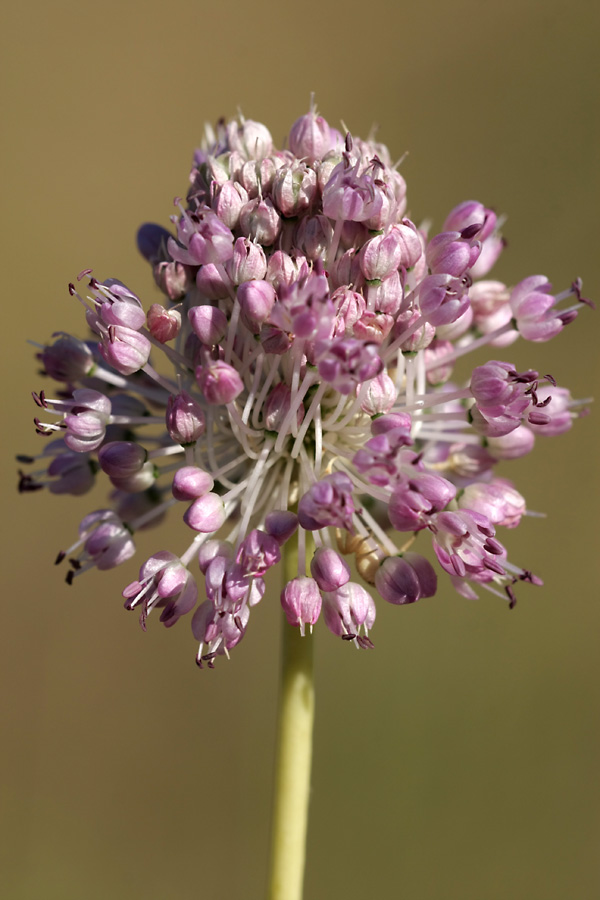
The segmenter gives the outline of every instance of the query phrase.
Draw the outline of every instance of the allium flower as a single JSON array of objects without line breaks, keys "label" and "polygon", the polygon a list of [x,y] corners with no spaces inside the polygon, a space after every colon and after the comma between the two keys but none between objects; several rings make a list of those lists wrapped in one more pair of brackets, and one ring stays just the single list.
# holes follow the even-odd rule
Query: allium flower
[{"label": "allium flower", "polygon": [[[108,569],[133,557],[135,531],[161,523],[167,513],[183,520],[179,546],[153,553],[123,592],[126,609],[140,608],[142,626],[156,607],[168,628],[189,612],[200,666],[230,652],[245,636],[254,607],[264,601],[266,573],[296,553],[297,565],[280,592],[287,620],[305,634],[322,619],[333,634],[368,649],[378,598],[400,607],[434,595],[439,586],[435,569],[418,550],[430,535],[441,577],[468,598],[477,586],[502,597],[513,607],[515,582],[539,583],[539,579],[509,561],[495,528],[516,528],[526,511],[525,500],[510,482],[493,474],[494,463],[530,453],[537,435],[556,435],[571,427],[578,403],[549,376],[483,357],[453,377],[456,361],[488,345],[496,350],[517,340],[548,341],[574,319],[582,299],[580,280],[555,297],[545,276],[528,276],[511,289],[499,281],[484,280],[504,247],[495,214],[478,201],[465,201],[450,211],[439,234],[432,235],[406,217],[406,185],[383,145],[342,136],[312,109],[292,125],[287,150],[277,150],[265,125],[247,120],[222,123],[195,155],[187,201],[176,200],[175,233],[152,223],[141,226],[137,242],[164,297],[143,300],[114,277],[100,282],[85,269],[78,281],[89,277],[87,292],[68,286],[81,303],[98,343],[85,343],[60,331],[40,355],[46,374],[60,386],[33,396],[48,422],[35,419],[37,433],[55,437],[40,457],[18,457],[23,466],[42,459],[42,469],[20,473],[20,490],[81,494],[106,475],[115,505],[84,516],[76,543],[56,560],[70,559],[69,584],[89,568]],[[557,305],[571,295],[577,305],[560,310]],[[351,556],[359,576],[352,581]]]}]

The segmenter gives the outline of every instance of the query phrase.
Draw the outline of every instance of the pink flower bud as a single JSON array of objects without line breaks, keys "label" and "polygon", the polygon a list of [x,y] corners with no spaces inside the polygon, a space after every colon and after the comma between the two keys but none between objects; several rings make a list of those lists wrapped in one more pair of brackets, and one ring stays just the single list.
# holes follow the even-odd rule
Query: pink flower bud
[{"label": "pink flower bud", "polygon": [[172,301],[182,300],[193,284],[193,275],[191,269],[180,262],[158,262],[153,270],[154,279],[157,285],[164,294]]},{"label": "pink flower bud", "polygon": [[221,299],[228,298],[232,289],[232,284],[229,278],[221,267],[219,268],[212,264],[207,264],[200,267],[196,276],[196,284],[199,293],[203,299],[213,302]]},{"label": "pink flower bud", "polygon": [[235,229],[239,223],[240,213],[244,204],[248,202],[248,194],[244,187],[237,182],[231,181],[226,181],[217,188],[211,205],[214,211],[222,222],[230,229]]},{"label": "pink flower bud", "polygon": [[67,427],[67,432],[64,439],[65,443],[69,449],[78,452],[86,452],[96,449],[103,441],[111,413],[111,401],[105,396],[99,392],[87,389],[78,389],[73,392],[74,405],[69,413],[65,415],[64,422]]},{"label": "pink flower bud", "polygon": [[167,403],[166,420],[166,427],[172,440],[185,446],[195,443],[205,430],[205,420],[203,408],[186,392],[182,391],[179,395],[170,395]]},{"label": "pink flower bud", "polygon": [[304,159],[310,164],[323,158],[335,145],[335,135],[325,119],[317,115],[315,109],[312,110],[295,121],[290,130],[289,139],[289,145],[293,154],[300,159]]},{"label": "pink flower bud", "polygon": [[301,217],[296,230],[295,242],[297,247],[305,253],[307,258],[314,261],[327,258],[329,249],[333,235],[333,229],[329,219],[321,214],[314,216],[305,216]]},{"label": "pink flower bud", "polygon": [[397,399],[397,391],[393,379],[384,371],[370,381],[366,392],[361,403],[361,410],[371,416],[381,415],[390,411]]},{"label": "pink flower bud", "polygon": [[209,474],[198,467],[194,466],[185,466],[177,470],[173,478],[172,491],[174,498],[181,501],[188,501],[196,499],[203,496],[212,490],[214,484],[214,480]]},{"label": "pink flower bud", "polygon": [[238,238],[235,243],[233,257],[227,262],[227,272],[235,286],[254,279],[264,279],[267,269],[267,261],[264,251],[260,245],[245,238]]},{"label": "pink flower bud", "polygon": [[146,450],[139,444],[129,441],[115,441],[104,444],[99,450],[98,457],[101,468],[109,477],[124,478],[139,471],[147,460],[148,455]]},{"label": "pink flower bud", "polygon": [[461,578],[466,577],[485,583],[493,579],[494,574],[505,576],[506,572],[501,562],[506,556],[505,548],[494,538],[495,530],[487,517],[472,510],[461,509],[455,512],[443,512],[436,516],[433,547],[438,560],[443,569],[451,575]]},{"label": "pink flower bud", "polygon": [[103,523],[97,527],[84,544],[84,549],[99,570],[107,570],[123,563],[134,555],[135,549],[130,533],[122,526],[111,523]]},{"label": "pink flower bud", "polygon": [[[436,331],[434,326],[428,322],[425,322],[418,328],[413,333],[401,343],[400,348],[403,352],[417,352],[428,347],[434,339]],[[397,315],[395,324],[392,330],[392,336],[394,339],[399,338],[421,318],[420,313],[415,309],[411,309],[400,313]]]},{"label": "pink flower bud", "polygon": [[306,493],[301,497],[298,507],[298,519],[301,526],[309,531],[329,526],[342,527],[352,531],[352,517],[355,509],[352,497],[353,486],[351,480],[345,473],[335,472],[312,485]]},{"label": "pink flower bud", "polygon": [[380,281],[375,281],[367,284],[363,290],[370,310],[373,309],[395,317],[404,305],[404,288],[398,271],[394,271]]},{"label": "pink flower bud", "polygon": [[388,513],[391,524],[397,531],[417,531],[429,525],[431,515],[444,509],[456,494],[456,487],[440,475],[415,470],[409,474],[404,472],[396,483],[388,505]]},{"label": "pink flower bud", "polygon": [[107,334],[99,345],[99,351],[106,362],[121,374],[126,376],[137,372],[147,364],[151,349],[151,343],[145,336],[130,328],[119,326],[110,326]]},{"label": "pink flower bud", "polygon": [[78,380],[88,374],[94,365],[93,355],[88,345],[66,333],[59,333],[52,345],[45,346],[41,354],[41,360],[47,374],[52,378],[58,381],[70,382]]},{"label": "pink flower bud", "polygon": [[535,436],[530,428],[520,425],[508,434],[497,437],[487,437],[486,442],[488,451],[494,460],[505,460],[516,459],[526,455],[532,451],[535,443]]},{"label": "pink flower bud", "polygon": [[364,226],[370,231],[383,231],[400,217],[404,211],[404,206],[399,207],[396,198],[394,185],[376,177],[377,192],[379,196],[380,202],[375,211],[371,213],[367,219],[363,220]]},{"label": "pink flower bud", "polygon": [[559,311],[554,308],[556,301],[555,297],[550,294],[552,287],[544,276],[530,276],[519,283],[512,291],[510,297],[510,305],[514,315],[518,331],[525,339],[538,342],[549,340],[561,331],[564,326],[565,322]]},{"label": "pink flower bud", "polygon": [[224,504],[220,496],[213,492],[209,492],[193,501],[183,517],[185,523],[193,530],[203,533],[213,533],[219,530],[224,523],[226,517]]},{"label": "pink flower bud", "polygon": [[[272,188],[273,182],[278,169],[276,162],[272,157],[262,159],[259,163],[255,160],[247,161],[242,167],[236,177],[245,190],[247,196],[245,202],[270,193]],[[283,159],[277,159],[278,165],[283,165]]]},{"label": "pink flower bud", "polygon": [[253,529],[242,542],[236,556],[236,562],[245,576],[262,576],[274,565],[280,561],[281,554],[277,540],[270,535],[258,529]]},{"label": "pink flower bud", "polygon": [[188,317],[194,332],[203,345],[213,346],[220,343],[227,331],[228,322],[227,317],[223,311],[217,307],[207,304],[191,307],[188,312]]},{"label": "pink flower bud", "polygon": [[241,210],[240,219],[240,227],[243,234],[248,238],[266,247],[270,246],[275,242],[281,227],[281,219],[270,198],[263,199],[257,198],[248,202]]},{"label": "pink flower bud", "polygon": [[[290,387],[284,383],[280,383],[273,388],[269,393],[264,406],[264,423],[267,430],[275,432],[280,429],[291,407],[291,399],[292,395]],[[297,407],[296,414],[296,422],[299,427],[303,420],[305,412],[304,406],[301,402]]]},{"label": "pink flower bud", "polygon": [[394,320],[393,316],[366,310],[353,327],[353,336],[362,341],[366,341],[381,345],[387,336],[389,335],[394,324]]},{"label": "pink flower bud", "polygon": [[267,321],[276,299],[276,294],[274,289],[268,281],[262,280],[245,281],[239,286],[237,296],[240,307],[240,315],[243,323],[253,334],[258,334],[263,323]]},{"label": "pink flower bud", "polygon": [[289,287],[280,287],[279,292],[280,302],[273,307],[269,321],[283,330],[294,333],[296,337],[314,340],[328,336],[331,330],[331,321],[333,314],[333,305],[329,298],[328,283],[322,269],[316,267],[313,271]]},{"label": "pink flower bud", "polygon": [[414,223],[409,218],[405,218],[399,223],[394,225],[392,229],[395,233],[400,246],[400,261],[399,265],[406,269],[412,269],[423,256],[423,242],[420,234]]},{"label": "pink flower bud", "polygon": [[517,372],[511,363],[491,361],[483,366],[476,367],[472,372],[470,388],[476,402],[470,413],[473,426],[478,433],[491,437],[497,437],[507,434],[518,426],[533,402],[534,390],[539,375],[536,371]]},{"label": "pink flower bud", "polygon": [[273,182],[272,195],[274,201],[281,214],[286,217],[298,216],[310,207],[317,190],[316,173],[303,162],[296,161],[278,171]]},{"label": "pink flower bud", "polygon": [[349,394],[360,384],[378,375],[383,369],[383,364],[379,355],[379,347],[374,343],[367,343],[351,338],[342,338],[331,341],[321,341],[317,343],[318,365],[318,370],[323,380],[329,383],[341,394]]},{"label": "pink flower bud", "polygon": [[381,280],[398,269],[402,259],[403,242],[402,237],[397,228],[390,228],[387,232],[375,236],[364,244],[359,254],[359,259],[362,272],[365,278],[370,281],[376,279]]},{"label": "pink flower bud", "polygon": [[[268,262],[266,280],[277,290],[283,285],[289,286],[303,274],[301,270],[301,260],[296,260],[287,254],[280,250],[276,250],[269,258]],[[308,268],[304,261],[304,266],[308,274]]]},{"label": "pink flower bud", "polygon": [[351,335],[353,327],[366,310],[366,304],[363,296],[345,285],[340,287],[333,293],[331,298],[336,310],[336,322],[335,337],[341,337]]},{"label": "pink flower bud", "polygon": [[354,289],[359,289],[365,281],[360,266],[360,262],[355,248],[350,248],[330,264],[328,266],[331,283],[333,287],[349,289],[349,285]]},{"label": "pink flower bud", "polygon": [[430,563],[423,557],[415,553],[406,553],[401,556],[385,558],[375,575],[375,585],[379,593],[386,601],[396,605],[402,605],[412,603],[421,598],[433,596],[437,588],[437,577]]},{"label": "pink flower bud", "polygon": [[329,181],[333,172],[342,160],[342,153],[344,141],[341,139],[338,147],[327,152],[322,159],[318,162],[315,168],[317,172],[319,189],[322,192]]},{"label": "pink flower bud", "polygon": [[198,553],[198,561],[201,572],[205,575],[213,560],[220,556],[224,561],[224,568],[233,558],[233,548],[230,543],[213,539],[202,544]]},{"label": "pink flower bud", "polygon": [[137,471],[131,472],[121,477],[115,476],[110,476],[111,483],[119,490],[128,493],[138,493],[147,490],[153,486],[156,480],[158,474],[152,462],[148,461],[141,466]]},{"label": "pink flower bud", "polygon": [[181,325],[181,313],[176,309],[165,309],[161,304],[155,303],[149,309],[147,315],[147,323],[148,329],[152,336],[161,343],[165,343],[175,338],[179,332]]},{"label": "pink flower bud", "polygon": [[282,355],[288,351],[292,345],[293,336],[288,333],[275,326],[264,325],[260,332],[260,342],[266,354]]},{"label": "pink flower bud", "polygon": [[465,229],[471,226],[478,226],[479,230],[476,233],[479,240],[485,240],[493,231],[496,225],[497,218],[495,213],[491,210],[486,208],[480,203],[476,201],[465,201],[453,209],[448,216],[444,224],[444,231],[457,231],[461,232]]},{"label": "pink flower bud", "polygon": [[83,453],[66,451],[58,454],[51,462],[47,470],[47,475],[55,480],[49,483],[48,487],[51,493],[56,494],[68,493],[74,496],[78,496],[88,492],[93,487],[95,480],[95,471],[88,455]]},{"label": "pink flower bud", "polygon": [[235,614],[229,611],[217,610],[211,601],[207,600],[195,610],[192,620],[192,631],[195,637],[200,643],[197,659],[197,663],[201,668],[206,660],[210,669],[214,665],[214,657],[226,653],[238,644],[244,636],[251,611],[247,605],[242,606]]},{"label": "pink flower bud", "polygon": [[[419,472],[416,454],[405,449],[412,441],[410,435],[410,429],[403,425],[399,425],[379,432],[366,442],[354,455],[353,462],[359,472],[366,475],[370,483],[377,485],[386,486],[398,482],[405,467],[411,474]],[[372,426],[387,419],[401,418],[393,414],[373,421]]]},{"label": "pink flower bud", "polygon": [[412,421],[411,416],[407,413],[391,413],[379,417],[371,423],[371,432],[373,436],[383,434],[392,430],[398,430],[404,434],[404,444],[408,445],[412,443],[411,436]]},{"label": "pink flower bud", "polygon": [[287,510],[277,510],[267,514],[265,518],[265,528],[266,532],[276,539],[278,544],[282,545],[296,532],[298,525],[298,520],[297,515]]},{"label": "pink flower bud", "polygon": [[298,577],[287,583],[281,594],[281,604],[290,625],[299,626],[303,637],[306,625],[313,626],[319,618],[322,604],[322,598],[316,581],[308,577]]},{"label": "pink flower bud", "polygon": [[208,403],[212,405],[218,405],[230,403],[241,393],[244,388],[243,381],[234,367],[220,360],[211,360],[205,365],[196,366],[195,377],[202,394]]},{"label": "pink flower bud", "polygon": [[462,509],[473,510],[487,517],[492,524],[512,528],[517,527],[526,510],[525,500],[522,496],[514,487],[511,482],[501,478],[493,478],[489,483],[474,483],[467,486],[458,496],[458,506]]},{"label": "pink flower bud", "polygon": [[[347,640],[354,639],[359,647],[366,648],[372,648],[372,643],[366,635],[369,629],[373,626],[376,615],[376,609],[374,601],[368,591],[356,582],[348,582],[336,590],[324,593],[323,602],[323,613],[326,625],[333,634]],[[360,627],[364,627],[365,635],[358,635]]]},{"label": "pink flower bud", "polygon": [[353,221],[360,222],[366,220],[380,212],[383,203],[381,192],[376,187],[373,177],[367,173],[359,174],[359,162],[354,163],[345,155],[343,160],[333,171],[323,190],[322,204],[324,214],[335,220]]},{"label": "pink flower bud", "polygon": [[220,139],[218,145],[213,149],[219,154],[216,156],[212,155],[208,156],[204,155],[199,164],[206,167],[206,175],[204,181],[211,182],[217,186],[221,186],[229,180],[237,181],[240,172],[244,162],[243,156],[236,150],[228,150],[222,153],[223,147],[227,143],[225,139],[222,144]]},{"label": "pink flower bud", "polygon": [[189,265],[220,264],[230,258],[233,252],[233,235],[231,231],[211,209],[204,208],[192,214],[186,214],[178,221],[178,240],[182,246],[178,245],[172,237],[168,242],[168,250],[173,260]]},{"label": "pink flower bud", "polygon": [[481,252],[481,242],[473,240],[473,229],[478,226],[469,226],[463,232],[457,231],[447,231],[435,235],[426,247],[425,258],[432,273],[451,275],[455,278],[461,278],[477,261]]},{"label": "pink flower bud", "polygon": [[397,605],[409,604],[417,601],[421,595],[421,587],[417,574],[410,564],[400,556],[385,558],[375,574],[375,585],[378,592],[385,601]]},{"label": "pink flower bud", "polygon": [[321,547],[316,550],[310,564],[311,574],[317,583],[319,588],[324,591],[334,591],[349,581],[350,577],[350,568],[341,555],[331,548]]},{"label": "pink flower bud", "polygon": [[437,590],[437,575],[431,563],[423,556],[415,552],[410,551],[403,553],[402,558],[411,565],[418,578],[420,586],[420,598],[428,598],[434,596]]},{"label": "pink flower bud", "polygon": [[270,133],[266,126],[261,123],[248,119],[239,122],[230,122],[227,126],[227,139],[231,150],[236,151],[245,159],[260,160],[270,155],[273,149],[273,141]]},{"label": "pink flower bud", "polygon": [[106,570],[117,566],[129,559],[135,554],[135,546],[130,533],[112,510],[98,510],[91,513],[82,520],[79,527],[79,537],[84,540],[84,551],[99,570]]},{"label": "pink flower bud", "polygon": [[[236,605],[236,609],[243,603],[251,607],[257,605],[265,594],[265,580],[258,575],[246,574],[240,564],[234,563],[227,566],[222,583],[221,594],[225,601]],[[213,568],[212,564],[207,571],[206,581],[208,594],[211,599],[216,599],[217,593],[212,597],[209,591],[209,583]],[[251,567],[254,563],[253,559],[247,563]]]},{"label": "pink flower bud", "polygon": [[435,326],[446,325],[457,320],[465,311],[469,304],[469,298],[466,290],[467,286],[465,282],[448,274],[434,274],[426,277],[420,284],[418,289],[419,305],[422,313],[427,319],[429,323]]},{"label": "pink flower bud", "polygon": [[123,284],[115,279],[107,279],[105,283],[91,282],[95,289],[96,301],[99,308],[99,316],[106,325],[121,326],[138,331],[145,324],[146,318],[140,299]]},{"label": "pink flower bud", "polygon": [[167,627],[174,625],[179,618],[194,607],[197,597],[197,588],[192,575],[175,555],[167,551],[160,551],[148,559],[140,568],[139,580],[133,582],[124,589],[123,595],[126,599],[125,608],[130,610],[141,604],[142,608],[140,622],[144,630],[148,614],[155,608],[163,608],[160,620]]}]

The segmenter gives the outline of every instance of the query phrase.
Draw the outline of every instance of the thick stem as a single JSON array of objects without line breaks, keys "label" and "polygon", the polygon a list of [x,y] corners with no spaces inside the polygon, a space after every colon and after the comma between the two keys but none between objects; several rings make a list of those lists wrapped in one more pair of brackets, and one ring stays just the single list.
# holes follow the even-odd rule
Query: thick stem
[{"label": "thick stem", "polygon": [[[270,878],[268,900],[301,900],[302,896],[310,783],[314,710],[313,637],[309,634],[302,638],[299,627],[290,626],[283,616],[282,673],[280,690],[274,806],[273,810]],[[297,575],[297,556],[286,547],[285,562],[285,574],[286,582]]]}]

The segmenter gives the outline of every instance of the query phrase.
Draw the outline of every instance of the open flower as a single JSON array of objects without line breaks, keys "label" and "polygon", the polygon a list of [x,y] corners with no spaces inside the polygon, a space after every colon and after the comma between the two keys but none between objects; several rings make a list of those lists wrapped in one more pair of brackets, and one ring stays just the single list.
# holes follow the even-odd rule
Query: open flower
[{"label": "open flower", "polygon": [[177,200],[173,234],[161,226],[143,225],[137,241],[165,298],[146,302],[118,280],[89,278],[86,292],[70,286],[99,342],[94,347],[63,333],[40,354],[47,374],[61,384],[53,399],[43,390],[33,398],[47,420],[34,419],[39,434],[53,436],[50,467],[20,475],[20,490],[83,494],[98,473],[112,482],[115,509],[100,509],[83,518],[77,542],[57,559],[70,558],[69,584],[89,568],[109,569],[135,555],[134,532],[161,523],[167,514],[180,518],[179,547],[154,553],[124,591],[127,609],[139,609],[142,626],[156,607],[167,627],[189,614],[200,667],[239,645],[265,592],[265,578],[289,552],[298,556],[279,597],[289,623],[308,634],[322,616],[331,633],[361,648],[371,648],[377,597],[400,607],[435,595],[439,578],[419,549],[430,538],[444,581],[466,596],[475,596],[474,586],[500,595],[513,607],[515,581],[538,583],[538,578],[510,563],[494,529],[519,525],[526,501],[508,481],[493,476],[494,463],[531,451],[535,434],[557,435],[571,426],[579,404],[549,376],[479,357],[469,373],[454,376],[455,361],[487,345],[500,348],[518,338],[546,342],[576,317],[577,308],[556,309],[567,296],[582,300],[579,280],[556,298],[542,275],[525,278],[512,290],[498,281],[483,281],[503,247],[494,212],[475,200],[459,204],[432,238],[406,216],[406,185],[384,146],[338,134],[313,108],[292,126],[287,150],[277,150],[265,125],[247,120],[219,124],[216,138],[197,151],[187,203]]}]

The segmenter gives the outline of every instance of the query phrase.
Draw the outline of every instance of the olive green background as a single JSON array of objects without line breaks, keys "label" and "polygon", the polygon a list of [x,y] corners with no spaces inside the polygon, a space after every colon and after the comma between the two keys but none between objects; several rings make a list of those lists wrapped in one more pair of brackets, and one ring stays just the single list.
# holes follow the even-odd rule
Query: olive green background
[{"label": "olive green background", "polygon": [[[78,520],[103,499],[16,495],[14,454],[42,447],[30,422],[35,410],[28,391],[42,387],[27,339],[45,341],[58,328],[84,334],[83,316],[65,286],[85,266],[99,277],[118,276],[150,303],[159,298],[133,242],[137,224],[148,219],[167,224],[174,195],[185,192],[191,155],[206,122],[241,111],[267,124],[279,144],[314,92],[327,120],[364,136],[375,121],[395,157],[410,151],[403,165],[413,219],[430,218],[438,230],[451,206],[473,197],[507,214],[508,248],[494,274],[510,283],[542,271],[560,290],[581,274],[587,294],[600,301],[599,244],[598,13],[590,2],[472,2],[271,4],[266,2],[31,2],[3,12],[2,192],[3,472],[2,744],[1,893],[11,900],[157,900],[209,896],[217,900],[264,898],[278,668],[278,584],[254,613],[245,642],[213,671],[197,671],[188,621],[167,632],[154,619],[145,635],[123,610],[120,591],[136,567],[84,576],[69,589],[52,563],[56,551],[72,542]],[[469,603],[442,585],[438,596],[406,609],[379,603],[374,652],[360,653],[316,627],[318,700],[305,900],[395,897],[416,900],[592,900],[600,895],[599,674],[598,409],[562,437],[538,441],[535,455],[504,470],[546,519],[530,518],[506,537],[512,560],[542,574],[545,588],[522,587],[514,612],[490,595]],[[551,343],[500,350],[500,358],[551,373],[577,397],[598,396],[599,314],[588,311]],[[183,526],[177,522],[140,540],[140,554],[180,547]]]}]

